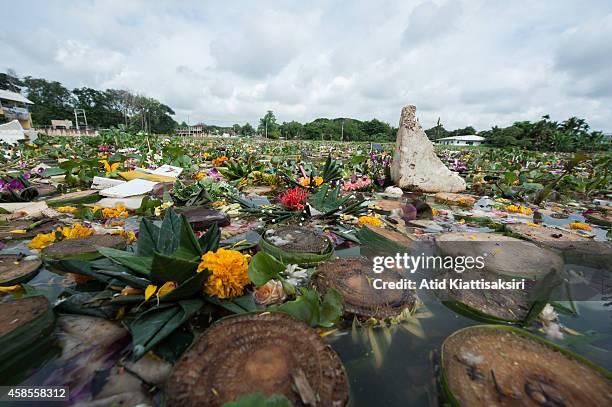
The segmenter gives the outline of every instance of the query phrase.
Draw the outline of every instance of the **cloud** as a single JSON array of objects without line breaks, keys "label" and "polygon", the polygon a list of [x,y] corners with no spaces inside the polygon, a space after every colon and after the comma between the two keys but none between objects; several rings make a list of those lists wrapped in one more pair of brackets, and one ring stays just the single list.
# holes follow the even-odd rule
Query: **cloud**
[{"label": "cloud", "polygon": [[273,109],[279,121],[308,121],[318,117],[378,118],[396,126],[402,105],[417,104],[419,120],[427,128],[440,119],[448,129],[471,125],[482,130],[495,125],[508,125],[517,120],[536,120],[545,113],[560,121],[574,115],[586,118],[594,128],[612,132],[612,69],[612,3],[605,0],[593,0],[586,8],[580,0],[555,0],[506,2],[438,0],[415,1],[291,2],[284,1],[207,3],[186,0],[178,4],[142,1],[94,0],[83,2],[53,0],[42,2],[29,1],[4,5],[8,16],[28,8],[28,19],[7,19],[0,27],[0,69],[13,68],[20,74],[59,80],[69,88],[88,86],[98,88],[120,88],[154,97],[174,108],[177,120],[201,121],[214,124],[256,123],[266,110]]}]

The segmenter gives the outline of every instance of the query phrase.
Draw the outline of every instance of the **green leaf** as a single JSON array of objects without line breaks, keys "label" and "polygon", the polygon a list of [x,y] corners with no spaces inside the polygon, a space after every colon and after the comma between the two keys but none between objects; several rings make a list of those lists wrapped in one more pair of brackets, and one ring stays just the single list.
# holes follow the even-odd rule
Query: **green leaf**
[{"label": "green leaf", "polygon": [[133,356],[135,360],[139,359],[155,346],[169,336],[195,314],[203,305],[203,301],[198,299],[180,301],[176,304],[161,305],[151,309],[141,314],[133,321],[129,325],[129,329],[132,335],[133,351]]},{"label": "green leaf", "polygon": [[157,251],[163,254],[169,255],[175,251],[176,251],[179,246],[181,229],[181,222],[180,218],[172,208],[169,208],[166,212],[164,219],[162,223],[157,242]]},{"label": "green leaf", "polygon": [[207,296],[206,300],[211,303],[219,306],[227,310],[236,314],[240,314],[259,310],[254,301],[253,297],[251,293],[248,293],[243,296],[231,299],[221,299],[214,297]]},{"label": "green leaf", "polygon": [[314,327],[318,325],[320,319],[319,296],[315,290],[302,289],[302,295],[298,296],[295,300],[286,302],[280,305],[268,307],[268,310],[274,312],[281,312],[286,313]]},{"label": "green leaf", "polygon": [[359,164],[364,162],[367,161],[367,157],[363,155],[356,155],[351,158],[351,163],[354,164]]},{"label": "green leaf", "polygon": [[289,301],[277,306],[271,306],[266,309],[273,312],[284,312],[312,326],[330,327],[339,320],[343,312],[342,298],[338,292],[332,288],[329,288],[321,303],[319,295],[315,290],[302,288],[301,293],[294,301]]},{"label": "green leaf", "polygon": [[342,296],[333,288],[329,288],[326,292],[323,301],[321,305],[319,325],[325,327],[330,327],[340,320],[343,312],[343,303]]},{"label": "green leaf", "polygon": [[157,241],[159,240],[160,228],[154,224],[150,219],[143,218],[140,223],[138,235],[138,240],[136,246],[136,253],[141,256],[152,256],[157,249]]},{"label": "green leaf", "polygon": [[397,253],[403,253],[410,250],[407,246],[403,246],[388,238],[375,232],[375,231],[366,226],[359,229],[355,236],[360,241],[362,246],[362,250],[365,249],[377,255],[384,255],[382,254],[394,255]]},{"label": "green leaf", "polygon": [[273,257],[265,252],[259,251],[250,261],[248,268],[249,279],[258,287],[263,285],[271,279],[278,279],[281,272],[285,271],[285,266]]},{"label": "green leaf", "polygon": [[52,167],[45,169],[45,170],[42,175],[44,177],[48,177],[60,175],[64,175],[66,172],[66,170],[62,168],[56,167]]},{"label": "green leaf", "polygon": [[98,252],[104,256],[116,262],[129,268],[142,275],[149,276],[152,265],[153,258],[151,257],[140,256],[134,253],[111,248],[99,247]]},{"label": "green leaf", "polygon": [[200,237],[199,242],[201,249],[201,254],[206,253],[210,251],[215,251],[219,248],[220,236],[220,232],[217,223],[214,223],[206,232],[205,234]]},{"label": "green leaf", "polygon": [[193,276],[199,264],[199,263],[172,256],[168,256],[158,253],[154,253],[151,267],[150,278],[154,283],[162,284],[168,281],[175,281],[181,284],[186,280]]},{"label": "green leaf", "polygon": [[180,217],[181,224],[180,239],[178,248],[172,256],[195,261],[200,259],[202,252],[200,244],[187,219],[183,214]]},{"label": "green leaf", "polygon": [[208,277],[209,273],[207,269],[193,275],[176,288],[160,298],[160,302],[170,302],[190,298],[196,296],[200,296],[203,290],[204,283]]},{"label": "green leaf", "polygon": [[283,395],[275,394],[266,399],[267,398],[259,392],[249,394],[240,396],[235,400],[230,402],[224,403],[222,407],[293,407],[292,403]]}]

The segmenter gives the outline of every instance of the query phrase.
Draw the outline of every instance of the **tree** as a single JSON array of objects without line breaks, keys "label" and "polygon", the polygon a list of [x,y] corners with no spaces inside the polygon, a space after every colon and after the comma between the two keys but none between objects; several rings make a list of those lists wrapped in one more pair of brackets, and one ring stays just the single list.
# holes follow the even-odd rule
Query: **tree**
[{"label": "tree", "polygon": [[268,110],[266,114],[260,120],[258,128],[258,133],[262,135],[267,138],[277,139],[279,136],[278,125],[276,122],[276,118],[274,114],[271,110]]},{"label": "tree", "polygon": [[429,129],[425,130],[425,132],[430,140],[437,140],[441,138],[444,138],[449,136],[449,132],[444,128],[440,120],[440,118],[439,117],[435,126]]},{"label": "tree", "polygon": [[7,90],[13,92],[20,93],[21,89],[24,85],[23,81],[19,78],[15,71],[9,68],[6,73],[0,73],[0,89]]},{"label": "tree", "polygon": [[235,124],[232,126],[232,130],[235,135],[238,135],[242,134],[242,129],[240,125],[239,124]]},{"label": "tree", "polygon": [[244,136],[251,137],[255,134],[255,130],[251,124],[247,122],[242,127],[242,133]]},{"label": "tree", "polygon": [[287,139],[300,139],[303,129],[302,124],[296,121],[292,121],[290,122],[283,122],[279,128],[281,136],[285,137]]},{"label": "tree", "polygon": [[88,125],[98,128],[109,128],[117,125],[123,121],[123,116],[122,111],[114,107],[112,102],[109,98],[110,94],[90,88],[85,87],[78,89],[71,91],[75,98],[74,107],[85,110],[87,118]]},{"label": "tree", "polygon": [[35,125],[41,126],[50,125],[52,119],[70,119],[74,116],[73,109],[73,97],[69,90],[56,81],[50,82],[44,79],[34,78],[28,76],[24,78],[24,83],[28,99],[35,103],[30,108],[32,119]]}]

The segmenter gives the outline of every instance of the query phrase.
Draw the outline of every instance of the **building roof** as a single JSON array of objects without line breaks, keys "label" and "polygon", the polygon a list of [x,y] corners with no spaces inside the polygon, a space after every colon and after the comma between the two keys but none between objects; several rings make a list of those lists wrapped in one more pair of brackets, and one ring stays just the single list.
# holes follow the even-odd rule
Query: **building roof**
[{"label": "building roof", "polygon": [[0,89],[0,99],[9,100],[24,103],[30,104],[34,104],[34,103],[22,95],[18,93],[13,92],[6,90]]},{"label": "building roof", "polygon": [[486,138],[480,136],[474,135],[466,135],[462,136],[455,136],[442,138],[435,140],[438,141],[447,140],[452,141],[450,140],[465,141],[484,141],[485,139]]}]

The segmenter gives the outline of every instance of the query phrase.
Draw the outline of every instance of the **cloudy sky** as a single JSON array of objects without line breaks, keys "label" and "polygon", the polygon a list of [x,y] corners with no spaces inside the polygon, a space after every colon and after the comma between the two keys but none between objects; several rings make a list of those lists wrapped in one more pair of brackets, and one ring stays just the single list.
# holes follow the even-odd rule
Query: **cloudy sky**
[{"label": "cloudy sky", "polygon": [[177,120],[202,121],[213,124],[254,123],[270,108],[280,121],[308,121],[318,117],[378,118],[397,126],[401,106],[414,103],[423,126],[431,127],[439,117],[447,129],[473,125],[480,130],[521,120],[536,120],[547,112],[557,121],[573,115],[586,118],[594,128],[612,132],[612,0],[579,0],[505,1],[483,0],[449,1],[440,0],[396,1],[154,1],[1,1],[4,19],[0,25],[0,69],[12,68],[19,74],[57,80],[69,87],[121,88],[155,97],[174,108]]}]

